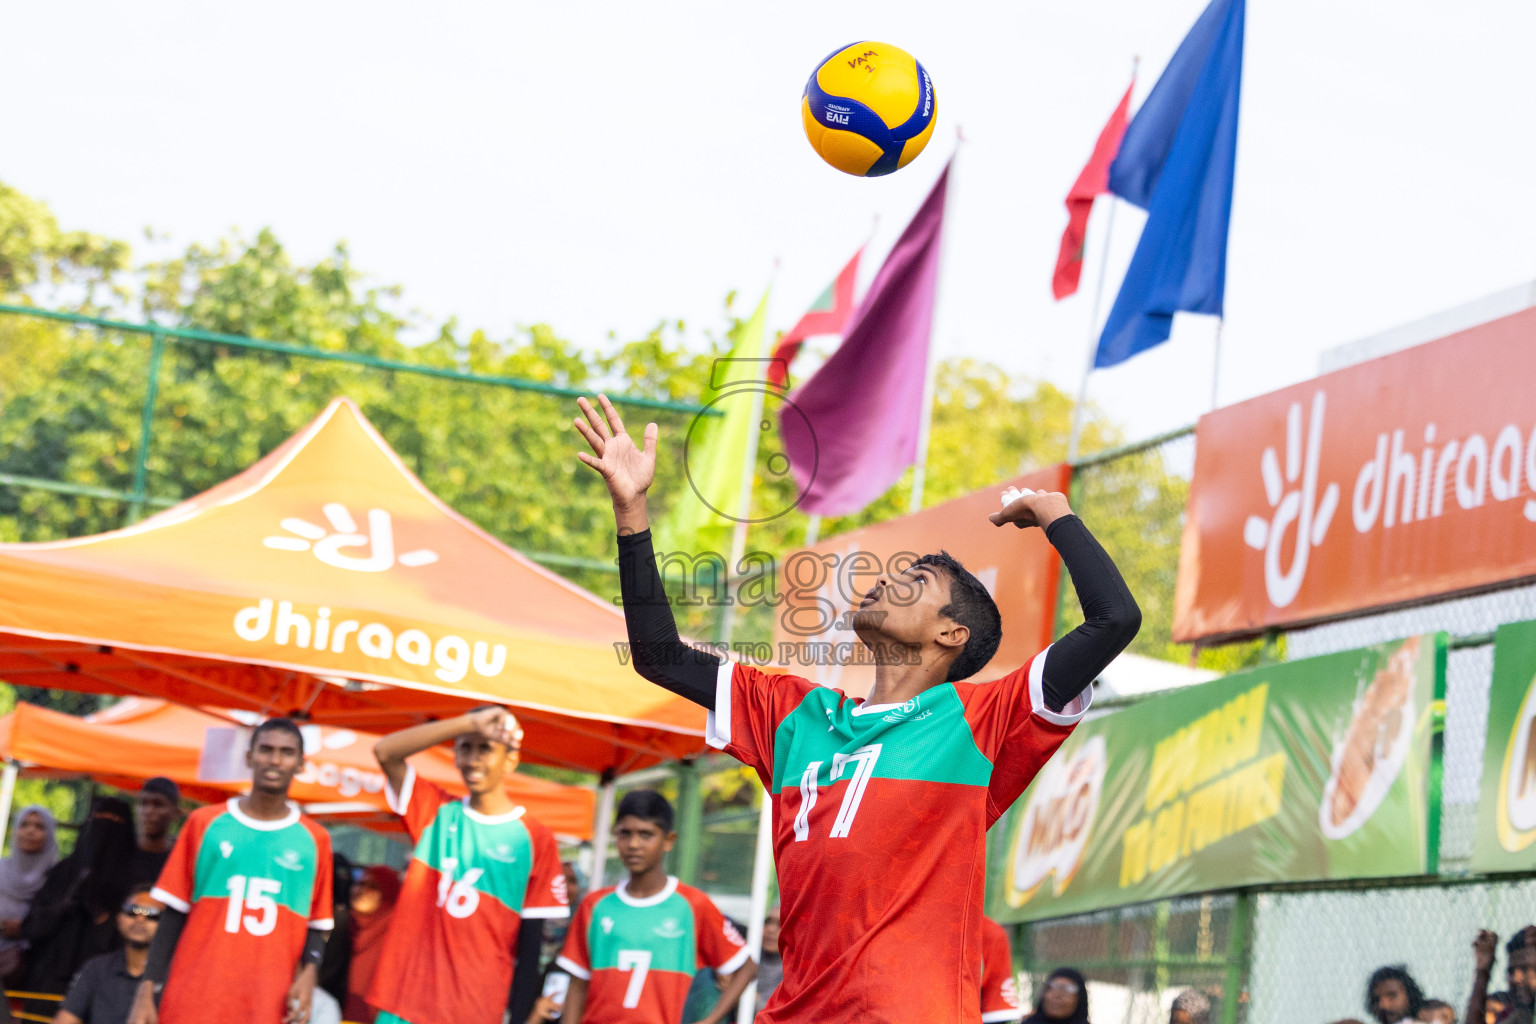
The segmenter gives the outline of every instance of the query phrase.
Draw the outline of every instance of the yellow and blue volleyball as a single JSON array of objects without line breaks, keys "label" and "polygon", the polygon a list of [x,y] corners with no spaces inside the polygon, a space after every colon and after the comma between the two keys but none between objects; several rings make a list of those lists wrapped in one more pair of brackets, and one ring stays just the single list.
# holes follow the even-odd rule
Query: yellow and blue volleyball
[{"label": "yellow and blue volleyball", "polygon": [[814,150],[830,165],[850,175],[873,177],[888,174],[907,165],[924,149],[932,134],[936,117],[936,104],[931,78],[919,62],[904,50],[884,43],[865,41],[846,46],[821,62],[808,81],[802,99],[802,116],[806,134]]}]

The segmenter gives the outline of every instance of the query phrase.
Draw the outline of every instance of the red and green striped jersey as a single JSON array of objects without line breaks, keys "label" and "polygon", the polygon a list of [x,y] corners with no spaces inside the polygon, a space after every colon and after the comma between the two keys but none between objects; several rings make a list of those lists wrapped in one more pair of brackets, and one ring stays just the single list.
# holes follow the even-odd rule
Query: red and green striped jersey
[{"label": "red and green striped jersey", "polygon": [[989,918],[982,917],[982,943],[981,1024],[999,1024],[1021,1020],[1025,1014],[1019,1002],[1010,941],[1003,926]]},{"label": "red and green striped jersey", "polygon": [[704,893],[669,876],[666,886],[656,895],[639,899],[628,894],[625,883],[590,893],[579,906],[557,964],[565,971],[590,983],[582,1020],[604,1024],[674,1024],[681,1020],[691,981],[698,970],[707,967],[730,975],[749,959],[744,940]]},{"label": "red and green striped jersey", "polygon": [[467,798],[455,799],[408,768],[401,792],[386,788],[387,797],[416,843],[384,946],[366,1000],[369,1005],[417,1024],[501,1024],[510,989],[520,922],[524,919],[569,917],[565,881],[554,836],[519,807],[506,814],[491,817],[472,810]]},{"label": "red and green striped jersey", "polygon": [[328,832],[290,803],[290,813],[284,819],[267,821],[250,818],[239,809],[239,797],[201,808],[189,815],[152,892],[153,898],[188,915],[161,998],[159,1016],[163,1024],[197,1024],[215,1019],[277,1024],[285,1016],[287,998],[309,929],[332,929],[332,851]]},{"label": "red and green striped jersey", "polygon": [[1059,714],[1044,707],[1043,677],[1048,648],[1022,668],[992,683],[943,683],[904,703],[873,706],[797,676],[769,674],[743,665],[723,664],[706,740],[757,770],[773,800],[773,842],[781,894],[783,979],[757,1023],[851,1021],[869,1024],[976,1022],[980,1007],[981,928],[987,829],[1009,807],[1083,716],[1090,698],[1086,692]]}]

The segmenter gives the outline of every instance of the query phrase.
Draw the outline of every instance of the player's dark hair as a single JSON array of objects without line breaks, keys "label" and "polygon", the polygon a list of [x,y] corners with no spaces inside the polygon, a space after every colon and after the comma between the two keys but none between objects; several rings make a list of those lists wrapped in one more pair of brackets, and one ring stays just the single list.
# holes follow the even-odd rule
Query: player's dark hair
[{"label": "player's dark hair", "polygon": [[657,791],[645,789],[640,789],[628,792],[620,802],[615,815],[615,822],[627,816],[631,816],[654,823],[665,833],[673,831],[674,812],[671,804]]},{"label": "player's dark hair", "polygon": [[1000,613],[986,587],[955,558],[942,550],[938,553],[922,556],[912,565],[936,567],[949,577],[951,589],[950,600],[939,612],[969,629],[969,640],[949,669],[946,680],[951,682],[966,679],[982,669],[996,655],[1002,636]]},{"label": "player's dark hair", "polygon": [[1374,992],[1379,984],[1388,981],[1397,981],[1402,985],[1407,995],[1408,1005],[1407,1017],[1411,1019],[1416,1017],[1423,1005],[1424,995],[1419,985],[1408,972],[1405,965],[1391,965],[1378,968],[1370,977],[1366,991],[1366,1010],[1375,1017]]},{"label": "player's dark hair", "polygon": [[289,719],[280,717],[267,719],[258,725],[252,732],[248,749],[254,750],[258,737],[268,731],[280,731],[291,735],[296,741],[302,754],[304,747],[304,742],[302,733],[298,725]]}]

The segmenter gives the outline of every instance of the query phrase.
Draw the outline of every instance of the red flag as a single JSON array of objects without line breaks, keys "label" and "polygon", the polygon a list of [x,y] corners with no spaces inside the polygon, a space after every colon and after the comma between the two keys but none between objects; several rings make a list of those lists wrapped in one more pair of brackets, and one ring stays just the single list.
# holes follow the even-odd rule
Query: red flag
[{"label": "red flag", "polygon": [[1069,223],[1063,234],[1053,281],[1053,292],[1057,300],[1077,291],[1082,267],[1087,223],[1095,197],[1107,190],[1109,168],[1117,153],[1126,128],[1133,84],[1128,89],[1098,138],[1091,156],[1064,201],[1069,213]]},{"label": "red flag", "polygon": [[853,300],[858,264],[862,251],[861,247],[839,273],[835,279],[789,332],[779,341],[771,354],[768,371],[770,383],[780,387],[783,383],[789,367],[806,337],[819,335],[841,335],[854,309]]}]

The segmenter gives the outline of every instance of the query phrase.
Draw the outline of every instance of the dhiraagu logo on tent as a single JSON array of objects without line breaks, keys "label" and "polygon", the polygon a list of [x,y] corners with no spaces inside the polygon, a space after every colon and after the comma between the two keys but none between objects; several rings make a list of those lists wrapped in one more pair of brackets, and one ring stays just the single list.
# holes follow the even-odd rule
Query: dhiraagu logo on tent
[{"label": "dhiraagu logo on tent", "polygon": [[[324,564],[341,569],[359,572],[384,572],[398,564],[413,567],[435,563],[439,556],[435,551],[424,548],[408,551],[396,556],[392,520],[387,510],[375,508],[367,511],[368,531],[362,533],[347,506],[332,501],[324,505],[322,511],[330,529],[300,517],[286,517],[279,524],[288,534],[267,536],[262,542],[267,548],[296,552],[309,551]],[[348,553],[348,549],[365,548],[366,554]]]},{"label": "dhiraagu logo on tent", "polygon": [[1030,900],[1047,878],[1054,874],[1053,896],[1061,896],[1079,867],[1097,812],[1107,767],[1107,750],[1104,737],[1092,736],[1064,763],[1059,759],[1051,759],[1035,781],[1014,839],[1006,877],[1006,899],[1012,907],[1021,907]]},{"label": "dhiraagu logo on tent", "polygon": [[1508,852],[1518,852],[1530,846],[1536,839],[1536,734],[1536,679],[1532,679],[1527,689],[1508,741],[1500,774],[1497,799],[1497,832],[1500,845]]}]

